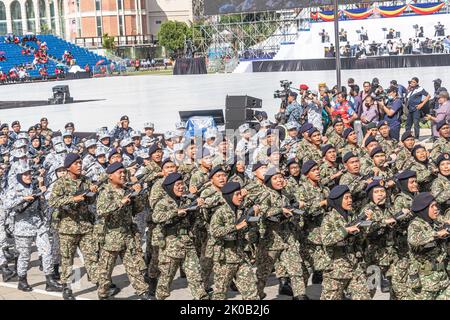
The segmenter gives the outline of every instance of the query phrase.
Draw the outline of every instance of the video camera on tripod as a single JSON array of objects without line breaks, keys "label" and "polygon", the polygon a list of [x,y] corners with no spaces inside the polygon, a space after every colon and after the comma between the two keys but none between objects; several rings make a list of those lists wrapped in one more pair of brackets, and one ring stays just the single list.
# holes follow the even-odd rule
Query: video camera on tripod
[{"label": "video camera on tripod", "polygon": [[280,108],[281,111],[275,115],[275,117],[276,121],[280,124],[285,124],[287,121],[286,114],[285,116],[285,111],[289,103],[288,102],[288,98],[291,91],[291,88],[292,82],[287,80],[280,80],[280,86],[284,89],[280,90],[276,90],[274,94],[274,98],[276,99],[280,99],[282,100]]}]

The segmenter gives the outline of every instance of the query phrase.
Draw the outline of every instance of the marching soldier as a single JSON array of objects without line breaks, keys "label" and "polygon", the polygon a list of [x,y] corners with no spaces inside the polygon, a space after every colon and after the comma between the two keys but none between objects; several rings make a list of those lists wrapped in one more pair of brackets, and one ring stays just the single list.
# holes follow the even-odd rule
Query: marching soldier
[{"label": "marching soldier", "polygon": [[439,155],[443,153],[450,153],[450,125],[444,120],[436,124],[436,128],[439,133],[439,137],[438,139],[434,141],[430,156],[431,159],[436,160]]},{"label": "marching soldier", "polygon": [[401,139],[402,145],[396,159],[395,164],[396,168],[398,171],[402,171],[408,168],[411,168],[411,165],[414,159],[413,158],[411,152],[415,145],[415,139],[411,132],[412,131],[406,131],[402,134]]},{"label": "marching soldier", "polygon": [[321,147],[323,160],[319,168],[321,179],[321,183],[330,189],[335,185],[337,180],[345,173],[342,167],[337,161],[337,155],[335,147],[329,144],[327,144]]}]

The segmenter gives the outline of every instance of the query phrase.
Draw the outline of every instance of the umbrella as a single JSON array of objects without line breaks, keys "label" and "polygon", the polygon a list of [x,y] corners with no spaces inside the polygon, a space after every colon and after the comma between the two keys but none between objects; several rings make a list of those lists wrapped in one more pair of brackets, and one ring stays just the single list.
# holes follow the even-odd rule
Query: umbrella
[{"label": "umbrella", "polygon": [[55,66],[57,67],[68,67],[64,64],[60,63]]},{"label": "umbrella", "polygon": [[100,60],[96,63],[96,67],[97,66],[105,62],[105,60],[103,59],[101,60]]}]

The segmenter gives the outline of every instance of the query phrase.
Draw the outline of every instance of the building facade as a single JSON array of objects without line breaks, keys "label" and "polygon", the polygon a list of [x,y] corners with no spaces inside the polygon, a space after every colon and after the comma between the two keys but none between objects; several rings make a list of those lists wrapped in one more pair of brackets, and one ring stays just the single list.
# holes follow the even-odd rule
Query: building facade
[{"label": "building facade", "polygon": [[193,0],[147,0],[147,4],[149,32],[151,34],[157,35],[160,29],[162,23],[166,21],[171,20],[179,21],[188,23],[193,21],[194,18],[193,13]]}]

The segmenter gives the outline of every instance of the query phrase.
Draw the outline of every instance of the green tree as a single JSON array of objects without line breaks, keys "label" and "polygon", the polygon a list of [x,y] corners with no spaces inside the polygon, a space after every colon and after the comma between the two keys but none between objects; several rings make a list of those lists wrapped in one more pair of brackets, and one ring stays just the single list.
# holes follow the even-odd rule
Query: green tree
[{"label": "green tree", "polygon": [[111,50],[115,48],[114,37],[115,36],[109,36],[108,33],[104,33],[102,37],[102,46],[104,49]]},{"label": "green tree", "polygon": [[184,52],[185,40],[188,39],[192,39],[193,29],[184,22],[172,21],[165,21],[161,26],[158,36],[159,44],[164,47],[165,47],[169,54],[171,56],[175,58],[182,56]]},{"label": "green tree", "polygon": [[52,34],[52,31],[46,23],[41,24],[41,28],[40,26],[41,30],[40,33],[43,34]]}]

